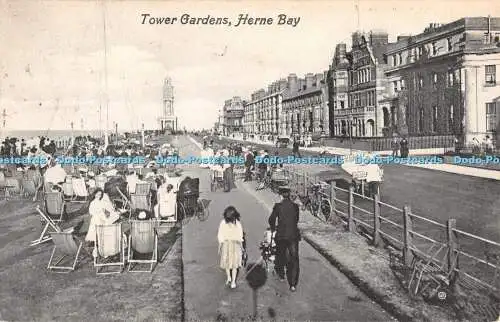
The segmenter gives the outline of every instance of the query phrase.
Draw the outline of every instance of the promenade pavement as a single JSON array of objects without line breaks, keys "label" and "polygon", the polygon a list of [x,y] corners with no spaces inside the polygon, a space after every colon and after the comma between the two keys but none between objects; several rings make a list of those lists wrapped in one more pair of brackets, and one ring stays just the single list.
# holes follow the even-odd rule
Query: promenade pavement
[{"label": "promenade pavement", "polygon": [[[407,164],[406,166],[440,171],[462,175],[484,178],[489,179],[500,180],[500,171],[496,170],[481,169],[472,167],[455,165],[453,164]],[[326,152],[333,155],[338,155],[347,156],[351,154],[364,154],[370,152],[359,150],[351,150],[342,148],[330,147],[312,147],[308,148],[301,148],[300,151],[305,151],[317,153]],[[231,138],[227,137],[227,139],[251,143],[268,146],[274,146],[275,144],[269,141],[255,140],[248,140],[244,141],[240,138]],[[392,151],[382,151],[376,153],[380,155],[390,155]]]},{"label": "promenade pavement", "polygon": [[[249,320],[253,312],[252,303],[252,291],[241,276],[237,289],[232,290],[225,287],[225,274],[218,266],[216,233],[224,210],[229,204],[234,206],[242,213],[242,223],[247,236],[249,263],[258,261],[260,257],[258,246],[266,229],[269,209],[255,194],[250,194],[244,186],[227,193],[221,191],[209,192],[209,172],[194,165],[185,168],[185,172],[200,179],[201,199],[211,200],[209,205],[210,215],[206,221],[201,222],[194,219],[183,227],[183,262],[184,268],[186,320],[190,321],[231,320]],[[389,321],[394,320],[390,315],[369,299],[359,290],[341,273],[305,242],[300,243],[301,275],[297,292],[291,293],[286,282],[280,282],[270,273],[266,284],[258,291],[258,304],[259,318],[263,320],[281,320],[351,321]],[[199,145],[185,137],[180,137],[181,155],[199,155]]]}]

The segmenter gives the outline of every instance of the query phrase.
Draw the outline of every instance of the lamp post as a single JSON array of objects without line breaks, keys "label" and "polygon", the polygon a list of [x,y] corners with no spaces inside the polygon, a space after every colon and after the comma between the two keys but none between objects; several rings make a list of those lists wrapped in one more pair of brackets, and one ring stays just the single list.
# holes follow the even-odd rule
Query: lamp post
[{"label": "lamp post", "polygon": [[115,126],[115,136],[116,134],[115,144],[118,144],[118,124],[116,121]]},{"label": "lamp post", "polygon": [[349,122],[349,129],[350,145],[350,155],[352,155],[353,145],[352,135],[353,123],[353,116],[351,115],[348,116]]}]

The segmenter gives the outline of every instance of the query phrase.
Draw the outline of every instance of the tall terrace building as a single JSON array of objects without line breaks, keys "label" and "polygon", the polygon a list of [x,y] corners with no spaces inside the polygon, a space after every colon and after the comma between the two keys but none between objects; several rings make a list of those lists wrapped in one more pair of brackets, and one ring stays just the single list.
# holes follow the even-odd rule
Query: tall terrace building
[{"label": "tall terrace building", "polygon": [[267,90],[261,89],[253,93],[250,100],[244,105],[244,126],[246,134],[273,135],[280,135],[280,116],[282,112],[282,95],[287,86],[287,81],[283,79],[272,83],[268,86]]},{"label": "tall terrace building", "polygon": [[244,103],[240,97],[236,96],[231,99],[226,100],[223,108],[223,131],[225,135],[229,135],[236,132],[241,132],[243,129],[244,105]]},{"label": "tall terrace building", "polygon": [[350,53],[347,52],[346,44],[340,42],[336,47],[333,59],[329,69],[327,81],[329,97],[328,102],[329,118],[328,123],[330,136],[342,136],[343,129],[346,133],[347,129],[348,116],[350,111],[348,104],[349,103],[348,96],[349,77],[350,59]]},{"label": "tall terrace building", "polygon": [[487,134],[491,137],[498,133],[500,107],[500,86],[497,75],[500,64],[500,18],[482,17],[467,17],[444,25],[432,24],[421,33],[415,36],[399,37],[398,42],[388,45],[386,57],[389,68],[386,73],[390,83],[390,96],[387,100],[388,109],[384,111],[384,127],[390,130],[414,136],[427,135],[452,135],[460,137],[467,144],[472,142],[475,137],[480,142]]},{"label": "tall terrace building", "polygon": [[367,33],[356,32],[352,34],[352,62],[349,72],[349,91],[348,112],[339,116],[340,126],[340,131],[343,135],[347,135],[351,134],[356,137],[374,137],[383,135],[381,117],[382,110],[378,102],[384,99],[386,95],[386,85],[387,81],[383,70],[387,67],[384,63],[384,54],[387,48],[388,42],[388,34],[383,31],[372,31]]},{"label": "tall terrace building", "polygon": [[281,129],[280,134],[285,136],[309,134],[316,138],[320,137],[323,133],[329,136],[328,87],[326,83],[327,72],[315,74],[307,73],[303,79],[299,79],[295,74],[288,75],[287,88],[283,93],[283,112],[281,115]]}]

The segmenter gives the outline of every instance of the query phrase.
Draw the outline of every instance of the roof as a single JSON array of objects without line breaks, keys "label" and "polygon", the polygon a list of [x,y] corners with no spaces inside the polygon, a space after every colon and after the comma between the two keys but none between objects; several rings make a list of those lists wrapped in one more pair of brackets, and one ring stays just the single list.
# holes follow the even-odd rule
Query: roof
[{"label": "roof", "polygon": [[298,97],[303,96],[317,92],[323,91],[322,90],[322,86],[317,86],[315,87],[311,87],[304,90],[293,92],[291,92],[288,88],[283,94],[283,100],[289,100]]}]

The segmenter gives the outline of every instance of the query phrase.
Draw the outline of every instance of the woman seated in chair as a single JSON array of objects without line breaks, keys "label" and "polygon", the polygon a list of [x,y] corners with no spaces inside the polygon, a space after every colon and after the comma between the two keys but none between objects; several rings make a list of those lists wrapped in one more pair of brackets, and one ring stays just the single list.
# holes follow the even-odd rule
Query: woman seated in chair
[{"label": "woman seated in chair", "polygon": [[175,212],[177,203],[177,196],[174,191],[172,184],[164,184],[157,190],[157,197],[158,203],[155,205],[154,210],[157,219],[161,219],[170,217],[175,216]]},{"label": "woman seated in chair", "polygon": [[89,206],[89,210],[90,220],[88,231],[85,240],[88,242],[95,242],[96,234],[96,226],[101,225],[105,225],[114,223],[118,219],[120,214],[125,212],[127,210],[115,211],[112,203],[107,195],[103,193],[103,189],[97,188],[94,194],[91,202]]}]

